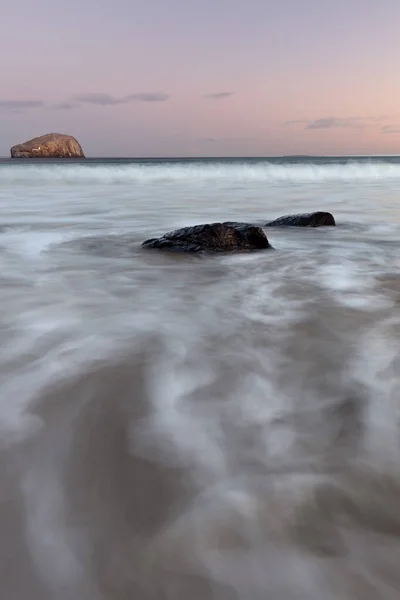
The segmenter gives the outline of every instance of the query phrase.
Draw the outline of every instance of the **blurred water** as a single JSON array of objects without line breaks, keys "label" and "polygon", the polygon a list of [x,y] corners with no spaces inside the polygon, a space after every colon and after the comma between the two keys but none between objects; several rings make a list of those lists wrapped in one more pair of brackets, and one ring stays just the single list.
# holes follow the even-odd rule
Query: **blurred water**
[{"label": "blurred water", "polygon": [[[400,165],[398,160],[298,160],[286,161],[237,161],[38,163],[0,163],[0,298],[0,476],[0,588],[2,600],[84,598],[88,600],[264,600],[352,598],[363,600],[400,597],[399,439],[400,339]],[[261,223],[286,213],[328,209],[335,215],[338,227],[309,230],[266,230],[275,252],[202,258],[142,251],[142,240],[183,225],[231,219]]]}]

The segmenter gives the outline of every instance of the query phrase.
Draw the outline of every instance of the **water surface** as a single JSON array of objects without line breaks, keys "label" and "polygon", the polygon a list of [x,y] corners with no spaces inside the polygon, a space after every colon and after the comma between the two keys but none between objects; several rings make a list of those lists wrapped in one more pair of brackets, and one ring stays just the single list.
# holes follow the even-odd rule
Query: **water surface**
[{"label": "water surface", "polygon": [[[400,592],[400,516],[399,417],[400,365],[400,162],[398,158],[154,161],[110,160],[78,162],[6,161],[0,162],[0,337],[0,477],[0,587],[3,600],[71,600],[263,600],[398,599]],[[181,226],[226,219],[262,223],[286,213],[328,210],[336,216],[337,228],[266,230],[275,252],[211,257],[175,256],[141,250],[142,240]]]}]

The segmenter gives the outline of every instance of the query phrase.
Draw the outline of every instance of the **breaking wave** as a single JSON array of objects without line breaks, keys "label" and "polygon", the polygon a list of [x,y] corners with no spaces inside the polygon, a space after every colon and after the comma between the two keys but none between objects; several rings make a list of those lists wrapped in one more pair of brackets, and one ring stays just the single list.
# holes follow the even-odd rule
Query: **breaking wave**
[{"label": "breaking wave", "polygon": [[264,183],[308,183],[339,182],[369,182],[400,181],[400,163],[387,162],[383,161],[351,161],[343,164],[335,163],[331,164],[314,162],[276,164],[268,161],[248,161],[228,163],[220,162],[163,162],[112,163],[62,164],[33,164],[26,165],[6,163],[0,166],[0,184],[20,185],[33,184],[39,185],[64,183],[81,185],[98,183],[102,184],[135,183],[143,185],[158,183],[173,183],[208,184],[213,181],[217,184]]}]

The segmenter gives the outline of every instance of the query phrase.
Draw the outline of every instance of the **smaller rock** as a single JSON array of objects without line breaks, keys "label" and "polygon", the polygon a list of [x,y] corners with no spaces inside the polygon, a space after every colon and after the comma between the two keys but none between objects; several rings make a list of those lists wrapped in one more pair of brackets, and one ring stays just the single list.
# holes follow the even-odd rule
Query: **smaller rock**
[{"label": "smaller rock", "polygon": [[332,214],[328,212],[312,212],[314,213],[290,215],[286,215],[279,218],[266,224],[265,227],[311,227],[332,226],[336,226],[335,220]]},{"label": "smaller rock", "polygon": [[263,250],[271,247],[265,234],[261,228],[250,224],[231,222],[204,224],[190,227],[186,227],[167,233],[159,238],[153,238],[145,241],[142,245],[145,248],[196,253],[244,252],[249,251]]}]

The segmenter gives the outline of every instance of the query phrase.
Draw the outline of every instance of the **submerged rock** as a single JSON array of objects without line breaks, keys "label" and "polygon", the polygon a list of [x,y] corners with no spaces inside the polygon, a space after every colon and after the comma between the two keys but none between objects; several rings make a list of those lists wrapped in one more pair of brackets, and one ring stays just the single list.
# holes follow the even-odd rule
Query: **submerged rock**
[{"label": "submerged rock", "polygon": [[250,224],[231,222],[204,224],[190,227],[186,227],[167,233],[159,238],[154,238],[146,240],[142,245],[145,248],[196,253],[240,252],[262,250],[266,249],[271,247],[265,234],[261,228]]},{"label": "submerged rock", "polygon": [[332,226],[336,226],[335,220],[332,214],[328,212],[313,212],[313,213],[290,215],[286,215],[266,224],[265,227],[309,227]]},{"label": "submerged rock", "polygon": [[12,147],[10,152],[12,158],[85,158],[82,148],[79,143],[74,137],[64,134],[51,133],[30,140]]}]

